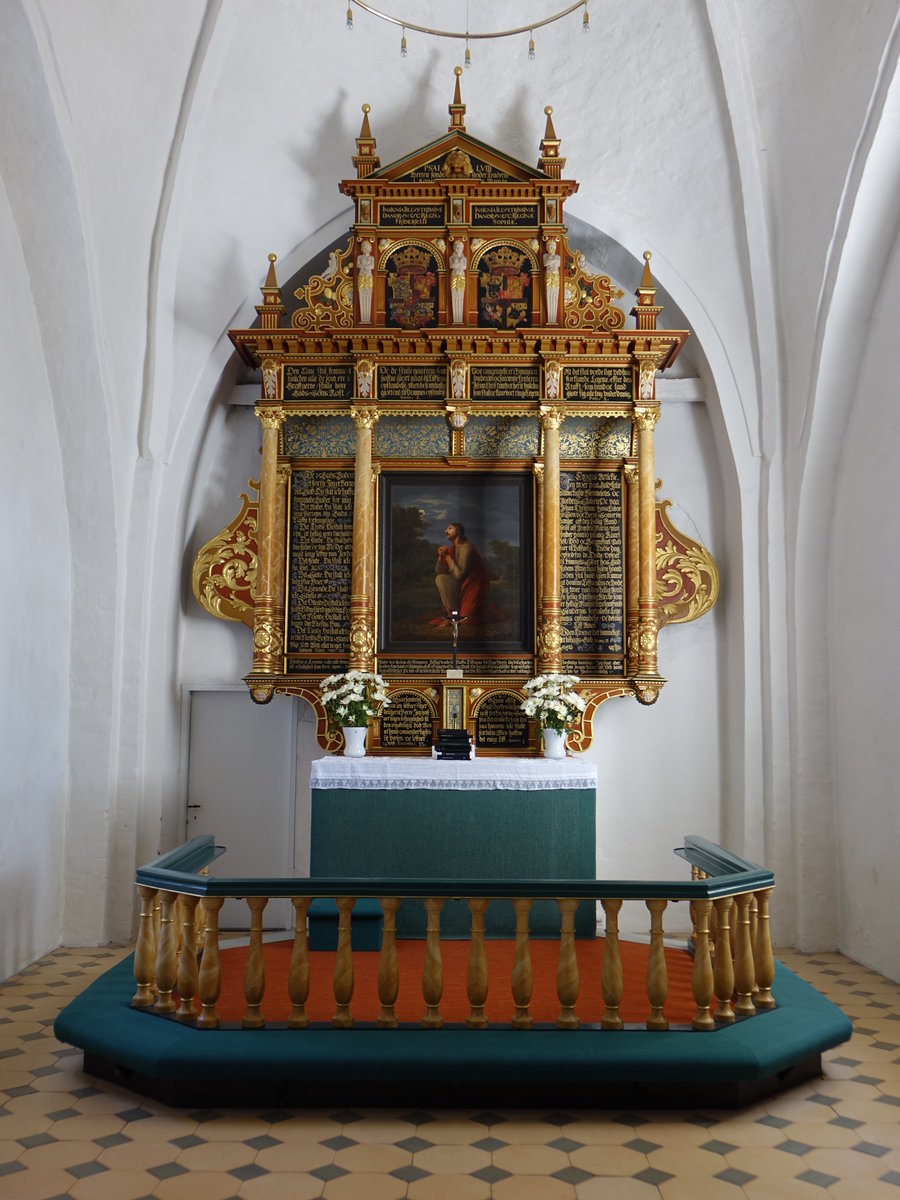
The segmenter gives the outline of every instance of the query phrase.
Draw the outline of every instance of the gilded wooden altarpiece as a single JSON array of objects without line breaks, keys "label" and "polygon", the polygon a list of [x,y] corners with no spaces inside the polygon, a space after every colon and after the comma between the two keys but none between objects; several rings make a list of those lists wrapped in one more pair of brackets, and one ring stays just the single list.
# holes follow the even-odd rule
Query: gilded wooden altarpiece
[{"label": "gilded wooden altarpiece", "polygon": [[[467,727],[481,753],[536,754],[540,738],[519,711],[522,684],[535,674],[556,670],[579,675],[587,706],[568,746],[587,749],[596,706],[614,695],[654,704],[664,683],[657,661],[657,633],[664,623],[697,619],[716,602],[719,575],[708,551],[675,529],[657,492],[652,434],[661,412],[654,381],[675,360],[688,332],[662,329],[648,253],[629,327],[618,285],[593,271],[567,239],[563,209],[579,184],[565,177],[550,108],[535,169],[468,135],[458,70],[448,133],[398,162],[381,168],[366,106],[353,160],[356,174],[339,185],[356,207],[347,243],[284,304],[272,254],[255,327],[229,331],[236,351],[260,375],[261,468],[235,519],[196,556],[194,594],[211,615],[244,622],[253,630],[253,662],[245,681],[258,704],[281,692],[304,697],[318,713],[318,739],[325,749],[339,749],[342,735],[329,730],[317,688],[324,675],[348,669],[380,670],[393,700],[370,729],[369,753],[426,754],[438,726]],[[459,625],[458,677],[449,676],[451,645],[434,571],[445,524],[463,523],[482,557],[483,587],[470,621]]]}]

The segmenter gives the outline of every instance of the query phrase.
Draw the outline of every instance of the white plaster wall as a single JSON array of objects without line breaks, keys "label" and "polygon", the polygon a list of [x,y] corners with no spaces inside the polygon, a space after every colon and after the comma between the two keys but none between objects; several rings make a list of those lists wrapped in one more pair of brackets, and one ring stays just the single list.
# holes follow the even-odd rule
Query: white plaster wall
[{"label": "white plaster wall", "polygon": [[3,914],[3,935],[0,939],[0,979],[4,979],[58,944],[62,899],[61,879],[68,792],[67,752],[69,635],[72,603],[67,520],[58,439],[27,273],[3,183],[0,177],[0,255],[4,285],[0,290],[0,357],[5,364],[0,389],[0,471],[4,500],[4,573],[3,634],[0,640],[0,760],[0,811],[4,827],[0,843],[0,910]]},{"label": "white plaster wall", "polygon": [[895,486],[900,475],[900,417],[896,388],[886,384],[884,350],[896,337],[896,314],[900,309],[900,238],[889,254],[887,276],[878,298],[868,340],[868,353],[854,396],[846,396],[850,417],[835,487],[835,511],[828,580],[830,608],[830,644],[835,682],[832,732],[836,770],[840,880],[841,950],[894,979],[900,979],[900,946],[896,916],[900,908],[900,872],[896,858],[900,841],[900,740],[897,736],[896,676],[900,662],[900,631],[897,620],[898,569],[892,532],[897,502]]}]

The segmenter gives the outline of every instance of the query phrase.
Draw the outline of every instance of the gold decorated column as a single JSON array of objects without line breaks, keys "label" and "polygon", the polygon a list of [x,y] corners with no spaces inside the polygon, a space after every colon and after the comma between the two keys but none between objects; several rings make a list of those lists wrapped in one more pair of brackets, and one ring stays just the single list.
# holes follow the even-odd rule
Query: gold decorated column
[{"label": "gold decorated column", "polygon": [[[640,553],[638,612],[638,650],[637,673],[644,676],[657,676],[657,637],[658,631],[655,552],[656,532],[656,486],[653,431],[659,416],[659,406],[657,401],[642,402],[635,406],[634,420],[638,430],[639,479]],[[643,391],[645,371],[642,363],[641,374]]]},{"label": "gold decorated column", "polygon": [[626,630],[627,674],[631,676],[637,674],[639,653],[638,640],[640,578],[640,495],[638,466],[627,463],[623,466],[627,492],[626,590]]},{"label": "gold decorated column", "polygon": [[257,537],[257,578],[254,599],[254,641],[253,674],[281,674],[283,666],[284,591],[284,483],[279,482],[278,456],[281,430],[285,415],[282,406],[257,406],[255,411],[262,428],[262,459],[260,473]]},{"label": "gold decorated column", "polygon": [[558,672],[561,668],[560,533],[560,440],[559,429],[564,417],[560,407],[541,405],[541,419],[543,446],[543,477],[541,514],[542,548],[540,568],[541,590],[540,604],[539,657],[538,668],[540,672]]},{"label": "gold decorated column", "polygon": [[373,427],[379,416],[373,408],[359,407],[350,410],[356,425],[356,445],[352,564],[350,607],[350,635],[349,666],[351,670],[372,671],[374,666],[374,610],[372,604],[374,573],[374,520],[372,460]]}]

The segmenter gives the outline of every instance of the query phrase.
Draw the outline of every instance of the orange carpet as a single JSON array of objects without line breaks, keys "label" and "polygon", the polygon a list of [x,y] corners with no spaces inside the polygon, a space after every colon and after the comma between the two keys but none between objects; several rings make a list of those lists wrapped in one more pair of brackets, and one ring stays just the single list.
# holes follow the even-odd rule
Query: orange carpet
[{"label": "orange carpet", "polygon": [[[445,983],[439,1011],[446,1022],[463,1022],[469,1011],[466,984],[469,944],[465,941],[447,941],[440,943]],[[401,940],[397,943],[400,986],[396,1009],[400,1021],[419,1022],[425,1011],[421,985],[425,948],[424,940]],[[490,1022],[508,1023],[514,1009],[510,985],[514,948],[513,940],[486,941],[489,985],[486,1012]],[[556,993],[557,941],[532,941],[530,946],[534,981],[531,1011],[536,1022],[555,1022],[560,1007]],[[626,1023],[644,1023],[650,1009],[645,989],[649,947],[645,944],[619,942],[625,982],[621,1015]],[[574,1009],[583,1023],[598,1023],[604,1009],[600,982],[604,939],[576,941],[581,993]],[[264,946],[266,985],[262,1011],[268,1021],[286,1021],[291,1009],[286,986],[292,945],[290,940]],[[666,949],[669,986],[665,1012],[671,1023],[689,1023],[696,1010],[691,991],[692,958],[686,950]],[[217,1008],[221,1021],[239,1021],[247,1009],[242,986],[248,949],[243,947],[222,951],[222,990]],[[306,1010],[311,1021],[330,1021],[335,1011],[332,984],[336,953],[314,951],[310,956],[310,992]],[[378,953],[353,953],[355,987],[350,1010],[357,1021],[375,1021],[380,1010],[377,994]]]}]

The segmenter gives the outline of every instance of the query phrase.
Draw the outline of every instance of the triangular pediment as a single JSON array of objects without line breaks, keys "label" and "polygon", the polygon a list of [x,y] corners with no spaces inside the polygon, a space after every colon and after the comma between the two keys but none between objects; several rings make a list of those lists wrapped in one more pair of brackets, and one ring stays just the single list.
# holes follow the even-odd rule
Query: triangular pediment
[{"label": "triangular pediment", "polygon": [[427,183],[442,180],[459,179],[487,183],[524,182],[547,179],[545,174],[464,133],[454,131],[430,143],[416,151],[372,173],[369,178],[401,183]]}]

